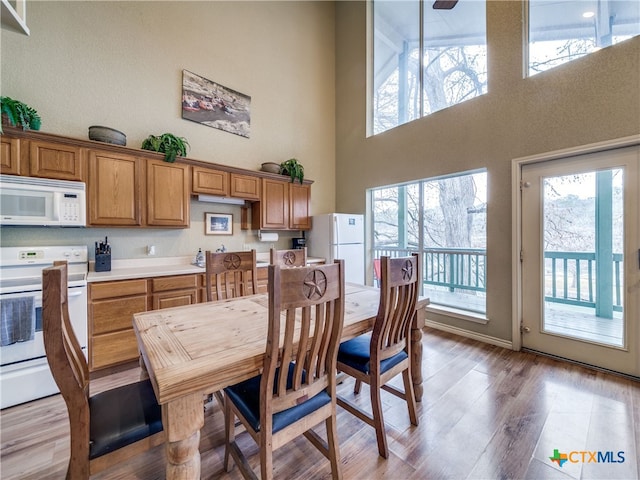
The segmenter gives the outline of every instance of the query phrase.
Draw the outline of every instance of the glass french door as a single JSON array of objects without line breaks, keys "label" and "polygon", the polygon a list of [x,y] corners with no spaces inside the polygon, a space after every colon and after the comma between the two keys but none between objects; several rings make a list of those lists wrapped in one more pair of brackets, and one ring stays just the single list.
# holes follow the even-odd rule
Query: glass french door
[{"label": "glass french door", "polygon": [[640,192],[640,147],[634,146],[522,166],[522,347],[640,377]]}]

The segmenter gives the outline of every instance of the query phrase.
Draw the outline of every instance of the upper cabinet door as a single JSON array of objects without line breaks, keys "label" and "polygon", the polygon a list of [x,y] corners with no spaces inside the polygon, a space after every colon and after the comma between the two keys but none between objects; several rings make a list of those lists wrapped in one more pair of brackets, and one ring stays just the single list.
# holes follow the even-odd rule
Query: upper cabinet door
[{"label": "upper cabinet door", "polygon": [[29,176],[66,180],[81,181],[85,181],[85,149],[80,147],[59,143],[49,142],[37,140],[30,140],[30,149]]},{"label": "upper cabinet door", "polygon": [[177,227],[189,227],[190,187],[190,169],[189,165],[173,163],[158,160],[148,160],[147,165],[147,225],[152,226]]},{"label": "upper cabinet door", "polygon": [[248,200],[260,200],[260,178],[258,177],[232,173],[230,175],[231,183],[230,196]]},{"label": "upper cabinet door", "polygon": [[291,229],[302,230],[307,230],[311,229],[310,202],[310,184],[289,183],[289,226]]},{"label": "upper cabinet door", "polygon": [[261,200],[253,204],[253,209],[252,220],[254,229],[261,229],[284,230],[289,229],[289,191],[288,182],[274,180],[263,178]]},{"label": "upper cabinet door", "polygon": [[194,166],[192,169],[192,192],[198,194],[205,194],[219,196],[229,196],[229,172]]},{"label": "upper cabinet door", "polygon": [[3,134],[0,138],[0,173],[5,174],[20,175],[20,140],[16,138],[10,138]]},{"label": "upper cabinet door", "polygon": [[89,172],[88,199],[89,225],[141,226],[143,223],[141,207],[142,195],[144,184],[142,161],[135,156],[92,150],[89,154]]}]

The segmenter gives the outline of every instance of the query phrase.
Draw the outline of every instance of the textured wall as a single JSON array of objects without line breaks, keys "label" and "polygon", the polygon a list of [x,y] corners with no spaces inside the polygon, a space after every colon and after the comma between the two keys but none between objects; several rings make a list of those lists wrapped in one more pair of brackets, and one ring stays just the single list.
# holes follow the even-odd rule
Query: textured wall
[{"label": "textured wall", "polygon": [[488,94],[370,138],[366,138],[366,4],[362,2],[338,2],[336,9],[336,175],[337,189],[336,204],[338,211],[364,212],[366,188],[481,168],[488,170],[487,281],[487,312],[490,322],[487,326],[433,315],[432,319],[506,340],[511,338],[512,265],[511,260],[511,162],[514,158],[636,134],[640,133],[640,37],[605,49],[550,71],[526,79],[522,78],[523,65],[522,4],[518,1],[489,1],[487,8],[488,65]]},{"label": "textured wall", "polygon": [[[304,164],[307,178],[313,179],[311,212],[316,214],[335,210],[334,6],[332,2],[43,2],[28,2],[27,18],[31,36],[1,30],[1,94],[22,100],[36,108],[43,118],[42,131],[86,139],[89,125],[107,125],[127,134],[127,146],[138,147],[147,135],[171,132],[189,139],[191,158],[257,170],[264,161],[280,162],[295,156]],[[181,92],[183,68],[252,97],[250,139],[181,119]],[[160,256],[188,254],[197,245],[224,237],[204,237],[202,211],[235,212],[239,223],[239,207],[195,204],[190,231],[111,229],[111,237],[123,245],[118,254],[123,257],[139,256],[147,238],[155,240]],[[5,228],[2,233],[2,245],[56,243],[68,243],[70,239],[91,245],[99,230],[75,231]],[[239,233],[226,241],[238,248],[257,240],[253,231],[247,236]]]}]

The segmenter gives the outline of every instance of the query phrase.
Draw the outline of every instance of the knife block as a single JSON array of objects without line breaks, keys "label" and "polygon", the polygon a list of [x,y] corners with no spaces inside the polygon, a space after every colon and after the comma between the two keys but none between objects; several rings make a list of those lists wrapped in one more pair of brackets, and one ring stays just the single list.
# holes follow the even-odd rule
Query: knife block
[{"label": "knife block", "polygon": [[111,271],[111,254],[110,253],[106,254],[96,254],[94,269],[96,273],[97,272]]}]

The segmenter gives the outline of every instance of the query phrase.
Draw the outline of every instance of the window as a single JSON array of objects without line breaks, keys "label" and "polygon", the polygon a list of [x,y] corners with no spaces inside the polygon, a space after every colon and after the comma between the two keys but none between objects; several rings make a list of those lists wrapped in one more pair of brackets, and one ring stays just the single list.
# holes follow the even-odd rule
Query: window
[{"label": "window", "polygon": [[486,287],[486,205],[487,177],[485,169],[451,176],[421,180],[406,184],[381,187],[370,190],[373,233],[373,258],[378,258],[382,255],[403,256],[415,251],[422,252],[424,291],[433,304],[481,314],[486,313],[485,299]]},{"label": "window", "polygon": [[433,7],[440,2],[412,0],[407,1],[373,0],[373,86],[372,90],[373,134],[379,133],[485,93],[487,89],[486,6],[484,1],[444,2],[456,4],[450,9],[442,9]]},{"label": "window", "polygon": [[529,0],[529,76],[548,70],[603,48],[623,41],[640,34],[640,2],[625,0]]}]

